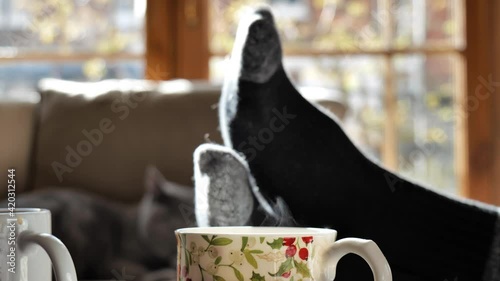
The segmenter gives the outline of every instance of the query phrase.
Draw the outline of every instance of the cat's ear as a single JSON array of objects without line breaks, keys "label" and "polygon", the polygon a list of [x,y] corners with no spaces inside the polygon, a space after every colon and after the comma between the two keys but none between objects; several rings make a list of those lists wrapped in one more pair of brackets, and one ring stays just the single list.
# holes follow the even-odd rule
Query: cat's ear
[{"label": "cat's ear", "polygon": [[146,192],[153,195],[156,198],[173,198],[188,202],[193,201],[194,196],[194,192],[193,188],[188,187],[166,180],[159,170],[153,166],[149,166],[146,168],[145,181]]}]

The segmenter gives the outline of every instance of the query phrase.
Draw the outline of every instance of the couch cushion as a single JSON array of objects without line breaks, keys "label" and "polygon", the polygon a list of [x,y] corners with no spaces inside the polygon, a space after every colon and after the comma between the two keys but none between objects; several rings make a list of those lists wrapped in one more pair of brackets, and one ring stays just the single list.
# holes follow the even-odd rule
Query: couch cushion
[{"label": "couch cushion", "polygon": [[192,160],[192,153],[197,146],[205,141],[206,134],[215,142],[222,142],[217,128],[218,124],[216,105],[219,98],[220,88],[209,84],[177,80],[158,83],[142,80],[112,80],[88,83],[47,79],[41,81],[39,88],[41,95],[39,126],[36,138],[35,173],[34,188],[38,189],[53,186],[60,186],[84,188],[112,198],[130,201],[139,199],[142,194],[145,167],[150,164],[155,165],[170,180],[192,186],[193,165]]}]

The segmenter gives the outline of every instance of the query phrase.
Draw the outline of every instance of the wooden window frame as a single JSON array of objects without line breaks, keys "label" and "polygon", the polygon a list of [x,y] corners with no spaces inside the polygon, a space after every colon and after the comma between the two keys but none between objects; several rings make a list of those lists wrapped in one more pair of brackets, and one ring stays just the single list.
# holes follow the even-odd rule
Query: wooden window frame
[{"label": "wooden window frame", "polygon": [[[500,12],[500,3],[494,0],[465,0],[463,10],[465,21],[465,45],[464,49],[450,48],[416,48],[399,50],[367,51],[352,51],[310,52],[285,50],[285,55],[320,55],[325,56],[365,55],[378,55],[386,57],[386,85],[390,85],[384,98],[388,116],[385,133],[386,141],[384,147],[388,152],[383,154],[385,165],[392,169],[397,168],[397,153],[393,152],[397,144],[397,128],[390,121],[396,113],[395,102],[396,97],[393,76],[392,56],[400,54],[453,54],[459,57],[459,72],[463,74],[458,76],[459,84],[456,109],[460,111],[456,120],[456,161],[460,194],[466,197],[500,205],[500,97],[491,92],[487,100],[479,99],[487,94],[484,87],[476,93],[479,76],[489,80],[490,74],[493,81],[500,81],[500,55],[495,55],[495,51],[500,49],[500,32],[500,19],[494,16],[496,11]],[[161,79],[183,78],[192,79],[208,79],[208,64],[211,56],[224,54],[211,54],[209,50],[208,25],[208,0],[148,0],[146,16],[146,63],[147,69],[159,67],[167,73]],[[388,22],[388,29],[384,31],[384,36],[392,36],[392,24]],[[384,5],[389,5],[389,0],[383,0]],[[470,104],[477,100],[477,105]]]},{"label": "wooden window frame", "polygon": [[[471,198],[494,204],[500,205],[500,154],[499,129],[498,124],[500,120],[498,113],[500,109],[500,99],[494,91],[488,94],[486,88],[480,86],[479,78],[481,77],[487,80],[492,76],[492,81],[500,81],[500,56],[498,52],[500,45],[499,35],[500,31],[500,21],[494,13],[500,11],[500,2],[493,0],[466,0],[466,47],[464,51],[464,55],[466,62],[466,93],[464,97],[464,109],[470,107],[465,122],[459,125],[464,135],[464,163],[462,180],[466,183],[465,196]],[[477,106],[473,106],[476,101]]]},{"label": "wooden window frame", "polygon": [[146,21],[146,69],[154,69],[161,73],[161,77],[152,77],[146,72],[146,78],[163,80],[176,78],[195,79],[207,79],[209,75],[208,63],[210,56],[208,46],[208,0],[147,0]]}]

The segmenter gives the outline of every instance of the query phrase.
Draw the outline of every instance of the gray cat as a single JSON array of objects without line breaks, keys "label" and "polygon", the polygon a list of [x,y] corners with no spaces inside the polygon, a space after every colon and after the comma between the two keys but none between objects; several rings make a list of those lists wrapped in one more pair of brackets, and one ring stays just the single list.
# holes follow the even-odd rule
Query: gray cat
[{"label": "gray cat", "polygon": [[[35,207],[49,209],[52,214],[52,224],[53,234],[62,240],[70,252],[74,261],[79,280],[104,279],[162,280],[171,280],[175,279],[176,251],[176,240],[174,234],[175,229],[194,225],[193,200],[194,196],[192,188],[179,185],[165,180],[156,168],[149,167],[146,172],[146,191],[139,205],[127,205],[105,199],[93,194],[72,190],[49,190],[18,195],[16,202],[16,207]],[[7,202],[2,202],[0,206],[5,206]]]}]

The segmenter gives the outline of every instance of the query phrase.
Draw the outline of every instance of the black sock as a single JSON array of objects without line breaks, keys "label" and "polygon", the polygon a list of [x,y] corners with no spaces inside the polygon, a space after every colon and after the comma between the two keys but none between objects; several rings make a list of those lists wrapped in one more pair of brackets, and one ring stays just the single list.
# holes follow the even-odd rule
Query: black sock
[{"label": "black sock", "polygon": [[326,226],[339,230],[339,237],[356,237],[372,239],[379,245],[388,259],[394,272],[395,281],[399,277],[405,280],[487,280],[500,280],[500,226],[498,209],[493,207],[441,195],[402,178],[388,171],[371,161],[357,149],[334,119],[304,99],[289,80],[283,68],[279,38],[270,12],[261,8],[240,24],[224,86],[220,107],[221,129],[225,144],[245,154],[251,170],[262,192],[271,197],[281,196],[289,206],[294,218],[300,225],[321,227]]}]

